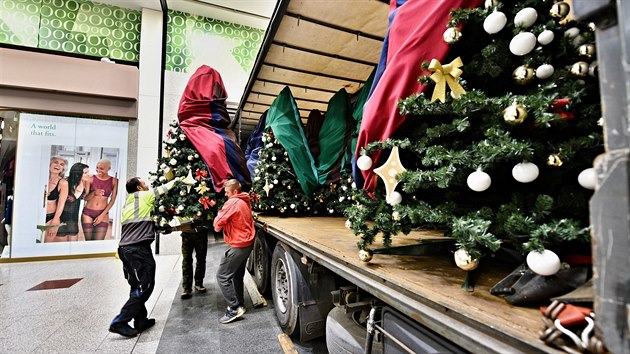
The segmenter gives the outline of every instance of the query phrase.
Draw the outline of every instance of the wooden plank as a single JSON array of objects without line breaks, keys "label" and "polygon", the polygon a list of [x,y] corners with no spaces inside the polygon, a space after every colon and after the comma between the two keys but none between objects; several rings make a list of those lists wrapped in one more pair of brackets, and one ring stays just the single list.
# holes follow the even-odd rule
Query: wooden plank
[{"label": "wooden plank", "polygon": [[[365,264],[359,260],[356,245],[358,238],[344,226],[345,218],[321,217],[282,218],[262,215],[258,217],[258,224],[266,223],[271,232],[281,234],[294,245],[300,245],[302,251],[323,254],[333,260],[325,260],[338,265],[333,271],[342,271],[349,269],[369,278],[366,284],[374,283],[385,287],[391,293],[400,294],[400,298],[406,297],[435,309],[452,317],[458,322],[464,323],[489,335],[490,338],[504,338],[515,345],[543,352],[558,352],[538,339],[539,333],[544,328],[542,317],[537,309],[511,306],[501,298],[490,294],[489,289],[513,270],[505,265],[493,264],[484,258],[480,266],[474,292],[467,292],[461,288],[466,273],[455,265],[452,256],[423,256],[375,255],[371,262]],[[433,231],[415,231],[407,235],[397,235],[392,237],[392,246],[400,246],[413,244],[423,239],[444,237],[441,233]],[[422,323],[426,320],[426,315],[419,310],[409,309],[407,304],[396,301],[389,301],[389,305]],[[374,247],[380,247],[380,240],[376,241]],[[454,336],[448,333],[440,333],[447,336]],[[474,340],[474,335],[470,334],[470,340]]]},{"label": "wooden plank", "polygon": [[250,273],[246,269],[244,277],[244,285],[246,290],[249,295],[254,308],[259,307],[267,306],[267,303],[263,296],[260,293]]},{"label": "wooden plank", "polygon": [[287,354],[298,354],[298,352],[295,347],[292,341],[288,335],[283,333],[283,334],[278,335],[278,339],[281,347],[284,353]]}]

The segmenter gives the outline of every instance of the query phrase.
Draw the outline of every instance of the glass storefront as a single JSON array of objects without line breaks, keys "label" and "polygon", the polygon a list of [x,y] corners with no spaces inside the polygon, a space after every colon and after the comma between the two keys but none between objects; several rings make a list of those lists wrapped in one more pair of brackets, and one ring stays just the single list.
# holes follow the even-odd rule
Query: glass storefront
[{"label": "glass storefront", "polygon": [[[2,257],[14,258],[89,254],[114,252],[120,235],[120,222],[119,217],[126,193],[124,189],[127,162],[128,122],[20,113],[3,115],[5,130],[8,126],[12,133],[4,135],[0,145],[2,173],[0,211],[4,211],[5,218],[6,243],[0,237],[0,244],[6,244]],[[123,182],[118,183],[118,176],[123,176]]]}]

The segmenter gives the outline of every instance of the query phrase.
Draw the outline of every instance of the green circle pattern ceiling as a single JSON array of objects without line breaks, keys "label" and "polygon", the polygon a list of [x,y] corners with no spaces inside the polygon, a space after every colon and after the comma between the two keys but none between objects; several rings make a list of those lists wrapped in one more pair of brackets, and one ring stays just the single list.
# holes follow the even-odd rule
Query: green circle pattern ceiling
[{"label": "green circle pattern ceiling", "polygon": [[[211,47],[219,44],[217,40],[221,41],[219,47],[226,48],[245,72],[249,72],[253,66],[255,60],[262,43],[265,31],[242,25],[189,14],[177,11],[169,11],[167,27],[166,64],[166,70],[178,72],[188,72],[197,68],[190,68],[195,58],[206,55],[211,51]],[[217,51],[215,55],[225,55]]]},{"label": "green circle pattern ceiling", "polygon": [[4,43],[87,55],[134,62],[139,62],[141,12],[88,1],[60,0],[0,0],[0,43]]}]

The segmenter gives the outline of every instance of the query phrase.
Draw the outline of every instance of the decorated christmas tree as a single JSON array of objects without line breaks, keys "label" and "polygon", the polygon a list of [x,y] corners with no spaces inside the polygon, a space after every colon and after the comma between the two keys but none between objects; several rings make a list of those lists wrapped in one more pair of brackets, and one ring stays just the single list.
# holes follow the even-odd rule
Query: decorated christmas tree
[{"label": "decorated christmas tree", "polygon": [[163,184],[176,177],[184,177],[182,183],[177,183],[172,192],[166,194],[158,200],[159,206],[154,210],[159,223],[163,225],[169,223],[175,216],[182,220],[194,221],[211,229],[213,218],[217,211],[219,199],[223,197],[215,193],[206,165],[195,148],[182,130],[177,121],[172,121],[164,145],[166,153],[158,160],[158,170],[151,174],[152,183],[154,187]]},{"label": "decorated christmas tree", "polygon": [[311,206],[308,198],[301,188],[290,161],[286,150],[275,137],[271,130],[267,130],[262,136],[263,147],[259,151],[259,160],[254,170],[253,190],[258,196],[258,200],[254,202],[253,208],[270,213],[277,213],[285,215],[302,215],[311,213]]},{"label": "decorated christmas tree", "polygon": [[259,153],[259,159],[254,171],[253,189],[258,196],[255,207],[262,211],[287,215],[340,214],[350,205],[352,180],[350,176],[349,149],[351,145],[351,132],[354,126],[351,116],[351,107],[348,93],[343,88],[331,98],[325,115],[315,110],[310,113],[306,128],[302,126],[302,122],[291,92],[287,86],[278,96],[265,115],[267,129],[262,137],[262,147]]},{"label": "decorated christmas tree", "polygon": [[217,70],[202,64],[190,78],[180,100],[177,116],[178,120],[171,123],[164,146],[165,154],[158,162],[158,171],[151,176],[155,178],[155,186],[177,177],[183,178],[183,183],[177,184],[177,191],[160,200],[160,205],[156,210],[161,224],[168,223],[174,216],[187,219],[210,228],[213,217],[216,213],[218,193],[222,192],[223,184],[229,179],[237,179],[240,183],[243,191],[249,191],[252,183],[244,155],[236,141],[235,133],[228,128],[231,120],[226,105],[227,94],[221,76]]},{"label": "decorated christmas tree", "polygon": [[[593,159],[603,151],[593,28],[569,19],[569,3],[538,0],[508,1],[485,1],[484,6],[470,9],[454,9],[448,22],[435,25],[446,28],[442,39],[449,44],[448,53],[442,63],[430,57],[423,58],[420,83],[426,85],[423,93],[401,98],[398,108],[407,119],[390,139],[365,145],[365,154],[356,163],[363,170],[381,166],[380,174],[387,185],[356,196],[357,202],[348,212],[349,222],[360,237],[359,248],[368,249],[379,232],[388,246],[394,234],[418,228],[441,229],[455,239],[463,260],[459,266],[467,270],[482,256],[496,251],[507,244],[523,253],[552,249],[560,253],[569,250],[577,252],[589,250],[588,201],[594,187]],[[382,166],[383,158],[373,164],[370,156],[379,151],[391,153],[389,163]],[[552,259],[543,261],[553,269],[561,263]]]}]

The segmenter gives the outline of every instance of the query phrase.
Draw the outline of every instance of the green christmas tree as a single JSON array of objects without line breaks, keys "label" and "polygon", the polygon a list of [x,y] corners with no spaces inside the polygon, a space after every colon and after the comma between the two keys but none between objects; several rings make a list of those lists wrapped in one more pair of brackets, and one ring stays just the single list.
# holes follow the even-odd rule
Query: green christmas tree
[{"label": "green christmas tree", "polygon": [[312,206],[309,198],[304,193],[294,172],[286,150],[274,136],[272,131],[269,130],[263,134],[262,140],[264,144],[259,154],[259,161],[254,171],[255,175],[253,181],[252,189],[258,196],[254,203],[255,209],[269,213],[285,215],[306,215],[312,213]]},{"label": "green christmas tree", "polygon": [[218,204],[222,204],[223,197],[216,194],[206,165],[179,125],[177,121],[172,121],[164,145],[166,153],[158,161],[158,170],[151,174],[152,183],[154,187],[165,183],[177,177],[184,178],[182,182],[176,184],[173,190],[158,200],[158,207],[154,210],[156,220],[162,225],[166,224],[176,217],[183,221],[192,221],[211,229],[214,216],[218,209]]},{"label": "green christmas tree", "polygon": [[[588,250],[589,238],[588,202],[594,182],[593,159],[603,151],[598,86],[594,57],[594,31],[588,26],[567,19],[569,5],[563,1],[555,4],[540,0],[486,1],[486,7],[453,10],[444,38],[452,47],[448,57],[442,65],[449,64],[456,67],[461,57],[461,73],[438,72],[449,80],[435,82],[431,77],[440,67],[426,57],[422,67],[431,73],[418,79],[429,87],[424,93],[401,99],[398,109],[409,118],[390,140],[368,144],[367,150],[399,148],[402,163],[407,170],[397,176],[402,202],[386,204],[384,193],[379,187],[370,197],[364,191],[355,197],[357,201],[347,214],[355,233],[361,236],[359,248],[369,248],[378,232],[383,234],[385,246],[390,244],[392,235],[419,227],[445,230],[472,259],[494,252],[503,244],[509,244],[523,253],[549,248],[559,250],[575,245]],[[441,84],[447,88],[444,101],[432,99],[432,94]]]}]

